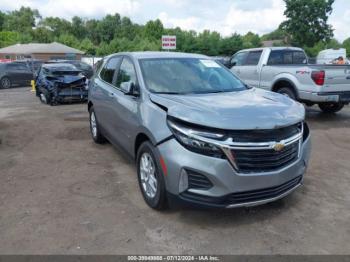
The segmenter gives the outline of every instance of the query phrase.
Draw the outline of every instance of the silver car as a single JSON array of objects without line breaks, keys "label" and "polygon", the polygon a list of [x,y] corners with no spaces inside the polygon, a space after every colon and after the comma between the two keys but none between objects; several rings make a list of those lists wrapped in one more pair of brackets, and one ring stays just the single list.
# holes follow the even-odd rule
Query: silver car
[{"label": "silver car", "polygon": [[309,128],[304,121],[305,109],[301,104],[279,94],[246,86],[225,67],[203,55],[167,52],[136,52],[114,54],[105,58],[90,83],[88,108],[90,115],[90,123],[92,138],[97,143],[102,143],[107,140],[133,157],[136,161],[139,186],[146,203],[154,209],[163,209],[171,204],[180,202],[206,207],[228,208],[257,205],[277,200],[291,193],[301,185],[308,163],[310,151],[310,141]]}]

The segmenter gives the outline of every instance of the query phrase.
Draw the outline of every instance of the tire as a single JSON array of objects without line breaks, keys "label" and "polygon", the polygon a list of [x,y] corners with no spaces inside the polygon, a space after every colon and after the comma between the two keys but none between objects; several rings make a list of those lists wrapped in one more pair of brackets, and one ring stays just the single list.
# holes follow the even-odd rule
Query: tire
[{"label": "tire", "polygon": [[138,181],[140,189],[144,199],[148,206],[156,210],[163,210],[167,209],[167,205],[166,190],[164,176],[156,157],[157,155],[153,146],[149,141],[145,141],[147,142],[142,143],[137,153],[137,169]]},{"label": "tire", "polygon": [[325,113],[336,113],[340,111],[344,106],[344,104],[340,103],[321,103],[317,105],[319,106],[319,108]]},{"label": "tire", "polygon": [[93,107],[91,107],[89,111],[90,132],[93,140],[93,141],[98,144],[104,144],[106,141],[105,137],[102,135],[96,116]]},{"label": "tire", "polygon": [[47,105],[51,104],[51,98],[48,94],[47,92],[41,92],[39,93],[39,97],[40,101],[44,104],[48,104]]},{"label": "tire", "polygon": [[296,100],[296,96],[294,92],[291,88],[287,87],[283,87],[279,89],[278,88],[277,93],[278,93],[286,96],[294,100]]},{"label": "tire", "polygon": [[11,81],[8,77],[4,76],[6,77],[1,78],[0,83],[0,88],[5,89],[10,88],[12,85]]}]

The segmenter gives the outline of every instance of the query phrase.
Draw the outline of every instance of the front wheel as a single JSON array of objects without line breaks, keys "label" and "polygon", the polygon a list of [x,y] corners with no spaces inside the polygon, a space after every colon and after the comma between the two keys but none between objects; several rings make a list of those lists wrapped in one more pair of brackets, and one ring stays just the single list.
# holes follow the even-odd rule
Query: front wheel
[{"label": "front wheel", "polygon": [[51,103],[51,99],[49,95],[45,92],[40,92],[39,95],[40,101],[45,104],[49,104]]},{"label": "front wheel", "polygon": [[159,167],[158,163],[156,159],[156,154],[155,150],[153,146],[150,142],[146,141],[140,147],[137,153],[137,170],[139,186],[145,201],[151,208],[158,210],[162,210],[167,208],[166,197],[165,181],[163,175],[163,173]]},{"label": "front wheel", "polygon": [[336,113],[340,111],[344,106],[344,104],[340,103],[321,103],[317,105],[319,106],[319,108],[325,113]]},{"label": "front wheel", "polygon": [[294,92],[291,88],[287,87],[283,87],[279,89],[278,88],[277,93],[279,93],[290,98],[291,99],[296,100],[296,96]]}]

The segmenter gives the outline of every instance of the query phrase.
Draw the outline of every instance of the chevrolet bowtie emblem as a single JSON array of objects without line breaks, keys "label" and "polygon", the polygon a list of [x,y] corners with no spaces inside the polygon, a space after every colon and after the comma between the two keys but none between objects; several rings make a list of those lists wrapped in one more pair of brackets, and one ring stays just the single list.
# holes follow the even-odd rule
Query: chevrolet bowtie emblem
[{"label": "chevrolet bowtie emblem", "polygon": [[282,151],[285,147],[286,146],[282,143],[277,143],[273,145],[273,149],[277,152],[278,152]]}]

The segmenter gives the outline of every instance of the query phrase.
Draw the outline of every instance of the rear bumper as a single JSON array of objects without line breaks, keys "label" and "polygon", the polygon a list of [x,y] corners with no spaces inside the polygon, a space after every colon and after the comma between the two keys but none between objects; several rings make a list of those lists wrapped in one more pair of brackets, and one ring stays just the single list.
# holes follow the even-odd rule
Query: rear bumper
[{"label": "rear bumper", "polygon": [[350,101],[350,91],[332,92],[311,92],[299,91],[299,96],[301,100],[314,102],[317,103],[335,102],[336,103],[340,102],[343,103],[349,103]]}]

